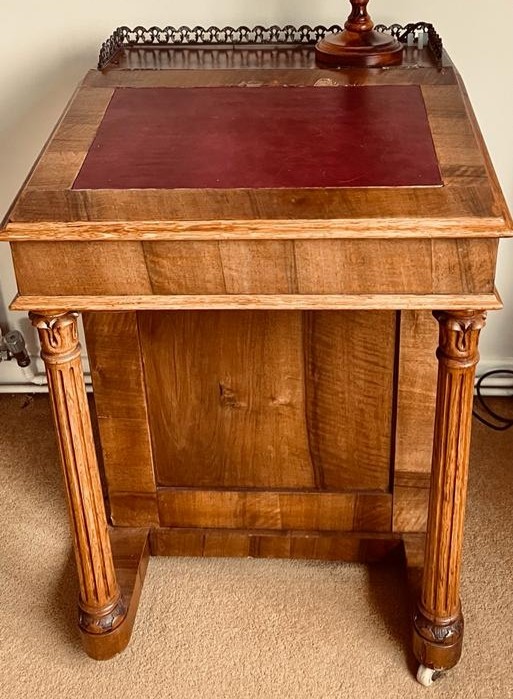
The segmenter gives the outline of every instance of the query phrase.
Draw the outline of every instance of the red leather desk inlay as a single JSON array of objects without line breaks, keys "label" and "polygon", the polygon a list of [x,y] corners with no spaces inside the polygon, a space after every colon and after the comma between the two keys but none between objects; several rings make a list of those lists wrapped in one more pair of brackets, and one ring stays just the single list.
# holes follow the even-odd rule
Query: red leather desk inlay
[{"label": "red leather desk inlay", "polygon": [[74,183],[73,189],[186,188],[286,188],[439,186],[442,182],[421,91],[418,86],[358,86],[354,87],[298,87],[128,88],[116,89],[96,136]]}]

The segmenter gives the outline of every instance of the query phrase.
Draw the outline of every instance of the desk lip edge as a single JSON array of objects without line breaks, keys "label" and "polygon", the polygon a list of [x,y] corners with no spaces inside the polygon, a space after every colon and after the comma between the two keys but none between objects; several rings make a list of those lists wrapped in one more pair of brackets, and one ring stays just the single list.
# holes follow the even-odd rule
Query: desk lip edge
[{"label": "desk lip edge", "polygon": [[11,311],[42,311],[56,313],[73,310],[81,312],[96,311],[193,310],[410,310],[500,310],[504,307],[499,293],[495,287],[493,292],[470,294],[371,294],[309,295],[305,294],[275,295],[254,294],[236,295],[116,295],[91,296],[81,295],[65,296],[34,296],[17,294],[9,307]]},{"label": "desk lip edge", "polygon": [[503,216],[493,217],[466,217],[451,219],[422,218],[350,219],[246,219],[139,221],[75,221],[9,222],[0,232],[0,242],[45,241],[104,241],[117,240],[126,241],[191,240],[258,239],[275,240],[292,239],[394,239],[469,238],[513,238],[513,228]]}]

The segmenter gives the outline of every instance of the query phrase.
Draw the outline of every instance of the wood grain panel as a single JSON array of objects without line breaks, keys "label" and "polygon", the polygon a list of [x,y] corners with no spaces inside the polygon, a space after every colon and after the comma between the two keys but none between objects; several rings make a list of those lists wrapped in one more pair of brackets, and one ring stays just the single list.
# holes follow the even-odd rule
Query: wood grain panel
[{"label": "wood grain panel", "polygon": [[56,188],[67,189],[71,186],[83,162],[114,91],[110,88],[102,88],[90,89],[82,88],[77,91],[48,144],[35,167],[26,185],[27,189],[34,190],[44,190]]},{"label": "wood grain panel", "polygon": [[395,474],[406,472],[430,473],[431,463],[437,379],[437,370],[436,350],[438,339],[438,330],[436,322],[428,311],[402,311],[401,316],[398,383],[397,432],[395,452]]},{"label": "wood grain panel", "polygon": [[497,244],[494,240],[472,241],[442,240],[348,241],[337,241],[326,240],[322,241],[295,241],[298,292],[306,294],[361,293],[395,293],[399,292],[425,294],[440,293],[471,293],[488,292],[493,289]]},{"label": "wood grain panel", "polygon": [[142,364],[139,345],[136,313],[84,313],[83,318],[94,390],[105,472],[109,492],[119,490],[135,493],[155,493],[155,482],[147,412],[143,381]]},{"label": "wood grain panel", "polygon": [[255,537],[252,542],[251,556],[262,558],[282,558],[320,560],[329,560],[355,562],[374,562],[382,560],[392,551],[400,546],[400,542],[396,540],[375,538],[362,538],[349,534],[343,534],[333,535],[320,533],[307,536],[301,536],[293,535],[280,537],[276,536]]},{"label": "wood grain panel", "polygon": [[173,556],[227,557],[282,558],[320,560],[335,560],[357,562],[369,562],[381,560],[393,550],[401,546],[401,540],[391,535],[342,533],[304,532],[292,532],[238,531],[207,529],[170,529],[156,528],[151,530],[150,537],[152,555]]},{"label": "wood grain panel", "polygon": [[[151,448],[148,425],[145,418],[99,417],[98,422],[101,439],[101,444],[106,466],[106,479],[109,490],[119,490],[136,493],[155,492],[155,480],[151,466]],[[105,397],[99,398],[99,389],[95,387],[95,395],[105,407]],[[123,389],[123,377],[119,376],[119,380]]]},{"label": "wood grain panel", "polygon": [[[226,491],[159,488],[157,492],[158,505],[161,525],[171,527],[205,527],[210,528],[286,530],[293,529],[321,531],[354,531],[360,520],[355,521],[354,516],[358,495],[350,493],[302,493],[234,490]],[[381,511],[382,521],[376,516],[379,526],[378,531],[387,531],[390,527],[392,495],[379,494],[367,494],[368,506]]]},{"label": "wood grain panel", "polygon": [[68,188],[73,182],[75,173],[79,171],[82,164],[87,154],[87,150],[77,151],[60,151],[54,141],[52,147],[44,156],[44,165],[37,168],[31,178],[29,186],[31,190],[46,190],[54,188]]},{"label": "wood grain panel", "polygon": [[395,485],[394,489],[393,504],[393,532],[425,532],[427,527],[427,521],[429,501],[429,487],[425,488],[421,487],[406,487]]},{"label": "wood grain panel", "polygon": [[400,344],[398,375],[397,422],[396,433],[393,516],[393,531],[398,532],[421,532],[426,531],[429,500],[429,477],[431,466],[437,378],[436,352],[438,333],[437,324],[430,313],[418,311],[401,311]]},{"label": "wood grain panel", "polygon": [[386,501],[377,500],[375,493],[358,492],[356,497],[353,521],[353,527],[354,531],[358,531],[389,532],[392,527],[392,500]]},{"label": "wood grain panel", "polygon": [[143,293],[151,295],[152,291],[147,272],[141,242],[111,242],[105,245],[92,242],[58,243],[32,242],[12,244],[12,251],[18,286],[21,293],[30,294],[71,294],[90,295]]},{"label": "wood grain panel", "polygon": [[143,246],[148,273],[151,280],[152,289],[155,294],[193,294],[198,289],[204,289],[204,293],[211,294],[226,292],[218,241],[160,242],[156,243],[144,242]]},{"label": "wood grain panel", "polygon": [[355,312],[348,313],[330,312],[305,314],[305,360],[308,367],[306,393],[310,449],[318,465],[318,483],[323,489],[360,488],[388,489],[390,475],[390,458],[395,331],[395,314],[391,312]]},{"label": "wood grain panel", "polygon": [[228,487],[287,487],[310,488],[316,484],[311,466],[305,422],[301,313],[235,312],[207,312],[197,313],[139,313],[154,452],[159,484]]},{"label": "wood grain panel", "polygon": [[144,395],[142,368],[137,327],[137,317],[135,312],[125,312],[121,313],[83,313],[83,321],[95,393],[95,400],[98,417],[131,420],[146,420],[146,409]]},{"label": "wood grain panel", "polygon": [[19,290],[23,294],[89,295],[170,294],[327,294],[405,293],[422,294],[451,293],[490,293],[493,289],[498,240],[383,240],[248,241],[162,242],[158,243],[122,242],[17,242],[12,245]]},{"label": "wood grain panel", "polygon": [[154,292],[160,294],[189,294],[202,293],[223,294],[265,293],[269,294],[292,293],[296,290],[294,250],[292,241],[232,241],[228,242],[216,241],[169,242],[144,243],[144,248],[148,270]]},{"label": "wood grain panel", "polygon": [[468,119],[463,97],[460,91],[454,86],[436,86],[424,85],[422,90],[434,143],[441,169],[443,175],[449,167],[454,183],[460,182],[459,178],[463,173],[462,169],[457,173],[456,168],[471,167],[481,168],[481,181],[486,181],[487,175],[485,162]]},{"label": "wood grain panel", "polygon": [[[351,488],[385,490],[389,485],[392,388],[395,325],[393,313],[327,313],[305,314],[298,312],[206,312],[139,314],[155,461],[160,485],[208,487],[240,487],[344,489]],[[368,418],[373,420],[373,430],[367,428]]]},{"label": "wood grain panel", "polygon": [[118,527],[154,527],[160,525],[157,498],[155,493],[133,493],[110,491],[109,493],[110,511],[112,524]]},{"label": "wood grain panel", "polygon": [[[301,220],[378,218],[395,219],[401,227],[411,219],[417,219],[421,211],[426,218],[433,217],[443,221],[446,228],[450,228],[453,220],[461,217],[502,219],[494,206],[494,199],[490,188],[488,184],[462,188],[454,186],[427,188],[298,189],[258,190],[241,189],[221,190],[164,190],[158,189],[136,190],[25,190],[10,214],[10,222],[22,223],[83,221],[88,225],[93,221],[184,221],[280,219]],[[505,224],[503,232],[509,231]]]},{"label": "wood grain panel", "polygon": [[224,280],[227,293],[239,294],[248,293],[275,293],[280,294],[295,293],[297,289],[293,241],[272,241],[267,242],[255,241],[238,241],[236,242],[220,242],[219,246]]}]

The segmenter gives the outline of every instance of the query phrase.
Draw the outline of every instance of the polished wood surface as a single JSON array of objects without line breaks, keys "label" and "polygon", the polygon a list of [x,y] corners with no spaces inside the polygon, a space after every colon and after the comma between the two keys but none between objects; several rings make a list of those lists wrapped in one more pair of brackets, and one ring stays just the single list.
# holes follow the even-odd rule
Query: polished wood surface
[{"label": "polished wood surface", "polygon": [[[392,397],[395,343],[395,313],[389,312],[321,313],[248,311],[242,312],[141,313],[138,320],[144,366],[157,482],[163,486],[328,490],[361,489],[388,491],[390,466]],[[367,429],[366,416],[382,412],[381,420],[375,420],[372,432]]]},{"label": "polished wood surface", "polygon": [[431,314],[425,311],[401,311],[398,331],[399,349],[397,372],[397,398],[393,487],[394,498],[393,511],[393,530],[397,532],[424,532],[427,525],[427,509],[429,494],[429,482],[434,422],[437,367],[433,350],[437,341],[437,325]]},{"label": "polished wood surface", "polygon": [[[0,239],[11,241],[19,295],[11,307],[36,312],[63,455],[81,584],[82,629],[87,652],[98,658],[109,657],[128,643],[149,551],[156,555],[290,557],[356,561],[377,560],[404,546],[410,570],[425,569],[414,626],[414,648],[420,662],[435,667],[450,668],[460,655],[462,630],[459,601],[459,568],[467,470],[470,404],[477,338],[483,310],[502,307],[494,284],[498,239],[512,233],[512,222],[460,78],[445,55],[443,69],[438,71],[426,51],[405,50],[403,64],[386,70],[316,68],[313,47],[294,50],[166,48],[148,55],[142,47],[124,52],[117,67],[87,75],[0,229]],[[425,187],[287,187],[72,189],[115,90],[157,88],[284,89],[293,86],[327,90],[358,85],[419,87],[444,186]],[[78,353],[75,314],[82,310],[98,419],[99,445],[113,542],[110,546]],[[435,393],[437,327],[432,310],[440,323],[438,398]],[[67,345],[62,349],[54,329],[62,323]],[[117,544],[131,551],[124,558],[116,553]]]},{"label": "polished wood surface", "polygon": [[[190,219],[192,211],[196,221],[216,221],[245,220],[250,230],[255,222],[267,219],[303,220],[340,220],[342,211],[347,220],[354,223],[362,219],[390,220],[389,231],[396,226],[407,227],[410,218],[439,219],[448,230],[463,217],[478,226],[483,219],[492,219],[497,230],[506,235],[512,228],[503,197],[495,183],[481,138],[473,129],[468,118],[468,100],[460,88],[456,72],[448,65],[442,77],[436,69],[371,71],[363,79],[358,71],[331,71],[326,69],[252,70],[211,70],[113,71],[103,74],[93,71],[87,77],[6,221],[4,239],[8,239],[11,225],[22,224],[26,231],[41,222],[81,222],[87,231],[96,223],[113,222],[156,221],[172,230],[175,224]],[[70,190],[94,137],[96,130],[116,87],[160,86],[169,87],[260,85],[316,85],[323,90],[337,85],[372,84],[417,84],[421,87],[444,184],[442,188],[403,188],[391,190],[366,188],[236,190],[92,190],[82,191]],[[40,225],[32,234],[38,239]]]}]

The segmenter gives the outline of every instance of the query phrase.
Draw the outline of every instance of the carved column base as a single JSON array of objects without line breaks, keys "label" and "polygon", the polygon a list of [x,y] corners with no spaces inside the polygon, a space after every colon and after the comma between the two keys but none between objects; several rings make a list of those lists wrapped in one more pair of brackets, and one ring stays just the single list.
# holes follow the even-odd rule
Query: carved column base
[{"label": "carved column base", "polygon": [[417,608],[413,620],[413,650],[418,661],[426,667],[438,669],[449,669],[455,666],[461,657],[464,627],[464,621],[461,612],[454,618],[442,623],[437,623],[428,618],[421,610]]},{"label": "carved column base", "polygon": [[125,603],[121,596],[116,600],[103,608],[89,608],[81,602],[79,602],[79,627],[83,632],[91,634],[98,634],[109,633],[113,631],[123,623],[127,613],[127,608]]}]

